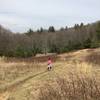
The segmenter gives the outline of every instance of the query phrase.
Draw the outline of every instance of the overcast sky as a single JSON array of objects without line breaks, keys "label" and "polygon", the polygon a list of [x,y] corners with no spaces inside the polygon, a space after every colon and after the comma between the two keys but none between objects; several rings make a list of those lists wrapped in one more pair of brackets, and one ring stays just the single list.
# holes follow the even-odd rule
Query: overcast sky
[{"label": "overcast sky", "polygon": [[76,23],[79,23],[84,22],[85,24],[87,23],[91,23],[100,20],[100,0],[0,0],[0,24],[9,29],[13,31],[14,32],[24,32],[31,28],[35,30],[38,28],[40,28],[42,26],[43,28],[47,28],[52,25],[55,26],[56,29],[58,29],[62,26],[72,26]]}]

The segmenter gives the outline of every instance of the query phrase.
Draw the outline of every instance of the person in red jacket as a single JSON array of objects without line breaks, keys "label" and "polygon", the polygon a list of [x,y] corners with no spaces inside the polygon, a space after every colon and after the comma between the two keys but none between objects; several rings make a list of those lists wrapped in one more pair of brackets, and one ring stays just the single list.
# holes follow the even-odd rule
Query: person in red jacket
[{"label": "person in red jacket", "polygon": [[48,70],[51,70],[52,68],[52,61],[50,57],[48,59]]}]

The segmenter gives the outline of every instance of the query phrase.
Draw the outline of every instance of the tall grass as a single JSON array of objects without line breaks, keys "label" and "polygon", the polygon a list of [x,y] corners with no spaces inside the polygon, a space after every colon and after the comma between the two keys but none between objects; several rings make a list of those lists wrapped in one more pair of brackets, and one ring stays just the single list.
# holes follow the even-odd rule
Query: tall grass
[{"label": "tall grass", "polygon": [[40,89],[39,100],[100,100],[100,88],[99,84],[96,79],[95,77],[90,77],[92,78],[84,76],[80,76],[72,74],[70,75],[70,79],[57,78],[57,80],[56,80],[54,85],[50,84],[45,84],[45,86]]},{"label": "tall grass", "polygon": [[70,70],[66,78],[66,75],[65,78],[61,76],[56,78],[56,80],[51,84],[48,83],[44,85],[44,86],[40,88],[39,98],[37,99],[42,100],[100,100],[100,81],[94,73],[93,70],[93,66],[91,64],[83,63],[80,64],[78,63],[75,64],[75,68],[74,70],[70,68]]}]

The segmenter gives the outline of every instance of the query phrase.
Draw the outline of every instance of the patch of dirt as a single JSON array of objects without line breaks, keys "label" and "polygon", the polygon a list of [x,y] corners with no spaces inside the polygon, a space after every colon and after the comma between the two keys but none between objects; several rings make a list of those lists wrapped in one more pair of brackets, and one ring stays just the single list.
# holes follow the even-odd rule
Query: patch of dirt
[{"label": "patch of dirt", "polygon": [[100,51],[96,52],[92,52],[86,57],[85,61],[91,63],[95,64],[100,65]]},{"label": "patch of dirt", "polygon": [[7,92],[3,93],[1,93],[0,96],[0,100],[8,100],[9,96],[9,93]]}]

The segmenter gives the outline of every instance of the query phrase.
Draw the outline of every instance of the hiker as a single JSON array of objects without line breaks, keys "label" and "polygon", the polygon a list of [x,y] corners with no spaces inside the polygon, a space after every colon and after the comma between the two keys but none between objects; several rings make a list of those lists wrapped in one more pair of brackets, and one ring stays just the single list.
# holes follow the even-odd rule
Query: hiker
[{"label": "hiker", "polygon": [[52,62],[50,56],[48,59],[48,70],[51,70],[52,68]]}]

